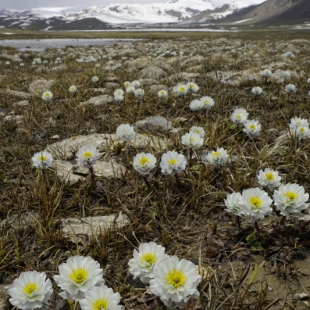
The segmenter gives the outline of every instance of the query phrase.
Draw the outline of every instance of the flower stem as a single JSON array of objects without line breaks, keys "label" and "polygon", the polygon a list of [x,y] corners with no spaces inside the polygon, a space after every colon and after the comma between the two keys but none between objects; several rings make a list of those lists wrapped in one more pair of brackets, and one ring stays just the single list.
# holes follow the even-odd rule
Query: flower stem
[{"label": "flower stem", "polygon": [[257,237],[260,237],[260,229],[257,221],[255,221],[254,224],[254,229],[255,227]]},{"label": "flower stem", "polygon": [[287,216],[282,216],[280,223],[280,225],[285,225],[286,217]]},{"label": "flower stem", "polygon": [[147,177],[148,176],[144,176],[144,180],[146,185],[147,185],[148,189],[151,189],[151,186],[149,181]]}]

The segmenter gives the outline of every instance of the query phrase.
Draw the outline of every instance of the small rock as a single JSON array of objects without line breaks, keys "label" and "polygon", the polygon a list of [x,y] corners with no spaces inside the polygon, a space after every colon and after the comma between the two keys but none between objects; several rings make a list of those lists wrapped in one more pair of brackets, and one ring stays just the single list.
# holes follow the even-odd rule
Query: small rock
[{"label": "small rock", "polygon": [[59,135],[55,135],[51,137],[51,139],[55,139],[56,140],[60,138],[60,136]]},{"label": "small rock", "polygon": [[30,84],[29,87],[29,91],[32,95],[37,96],[41,96],[44,91],[50,90],[50,89],[55,82],[56,81],[52,80],[38,79]]},{"label": "small rock", "polygon": [[5,121],[3,122],[14,122],[18,124],[22,123],[23,121],[23,116],[19,115],[8,115],[6,116],[5,116],[3,120]]},{"label": "small rock", "polygon": [[106,88],[110,89],[119,88],[120,86],[120,84],[118,83],[108,82],[105,84]]},{"label": "small rock", "polygon": [[143,120],[136,122],[134,125],[137,129],[143,132],[152,132],[165,131],[169,131],[172,127],[172,123],[165,118],[157,115],[158,116],[150,117],[149,117]]},{"label": "small rock", "polygon": [[16,91],[8,89],[0,89],[0,93],[2,93],[17,97],[21,99],[28,99],[32,96],[28,93],[20,91]]},{"label": "small rock", "polygon": [[70,241],[75,242],[83,241],[86,237],[88,241],[91,236],[97,236],[105,233],[109,230],[117,230],[122,228],[130,224],[130,220],[125,214],[120,213],[118,214],[112,214],[108,216],[85,217],[83,218],[71,218],[61,219],[61,225],[63,234],[68,237]]},{"label": "small rock", "polygon": [[139,78],[142,79],[153,79],[157,80],[162,78],[166,76],[166,72],[162,69],[156,66],[151,66],[141,70],[139,74]]},{"label": "small rock", "polygon": [[294,297],[294,299],[301,300],[309,300],[310,298],[308,294],[306,293],[298,293],[300,294],[295,294]]},{"label": "small rock", "polygon": [[101,95],[99,96],[90,98],[89,100],[85,102],[81,102],[80,105],[80,106],[84,106],[87,105],[92,104],[96,106],[105,105],[103,104],[113,103],[114,99],[112,96],[108,95]]},{"label": "small rock", "polygon": [[24,100],[16,102],[12,105],[15,106],[28,106],[29,105],[29,101],[27,100]]}]

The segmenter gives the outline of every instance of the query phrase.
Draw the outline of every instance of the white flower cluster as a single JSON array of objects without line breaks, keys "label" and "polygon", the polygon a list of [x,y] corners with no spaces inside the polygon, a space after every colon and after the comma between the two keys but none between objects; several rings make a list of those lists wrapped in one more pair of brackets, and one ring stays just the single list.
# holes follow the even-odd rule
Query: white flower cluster
[{"label": "white flower cluster", "polygon": [[207,96],[204,96],[199,99],[192,100],[189,105],[190,109],[193,111],[195,111],[204,109],[208,110],[212,108],[214,105],[214,101],[211,97]]},{"label": "white flower cluster", "polygon": [[[121,310],[125,307],[119,304],[121,300],[119,293],[114,293],[112,289],[107,287],[103,278],[103,271],[100,267],[99,263],[90,257],[76,256],[72,256],[64,263],[59,266],[59,275],[54,276],[55,283],[63,290],[59,295],[65,299],[70,299],[80,303],[81,310],[92,310],[96,309],[115,310]],[[39,309],[49,309],[48,302],[53,292],[51,280],[47,279],[45,273],[40,273],[36,271],[28,271],[20,274],[19,278],[17,278],[9,289],[9,294],[11,297],[9,300],[12,305],[24,310]]]},{"label": "white flower cluster", "polygon": [[279,211],[281,215],[286,216],[293,214],[298,214],[310,206],[307,202],[309,198],[309,194],[305,193],[304,187],[297,184],[281,184],[280,182],[281,178],[276,171],[269,169],[265,169],[264,171],[260,170],[258,176],[258,180],[261,185],[273,189],[278,186],[279,188],[273,192],[273,201],[266,192],[256,187],[244,190],[242,194],[234,192],[232,194],[228,194],[226,199],[224,201],[228,212],[232,213],[238,216],[245,215],[250,216],[252,223],[272,213],[271,205],[274,204],[275,208]]},{"label": "white flower cluster", "polygon": [[302,139],[306,139],[310,137],[310,134],[309,123],[307,119],[297,118],[299,117],[293,117],[290,122],[289,126],[291,135],[296,137],[300,140]]},{"label": "white flower cluster", "polygon": [[173,307],[177,306],[183,308],[191,297],[198,298],[199,294],[197,287],[201,280],[201,276],[197,273],[195,264],[185,259],[180,260],[175,256],[169,257],[165,252],[165,248],[153,242],[141,244],[140,243],[138,251],[134,249],[133,258],[129,260],[129,271],[135,278],[139,277],[144,284],[150,283],[149,289],[152,293],[160,298],[167,307]]},{"label": "white flower cluster", "polygon": [[231,115],[231,119],[234,123],[243,124],[247,119],[249,114],[245,109],[241,108],[236,108]]}]

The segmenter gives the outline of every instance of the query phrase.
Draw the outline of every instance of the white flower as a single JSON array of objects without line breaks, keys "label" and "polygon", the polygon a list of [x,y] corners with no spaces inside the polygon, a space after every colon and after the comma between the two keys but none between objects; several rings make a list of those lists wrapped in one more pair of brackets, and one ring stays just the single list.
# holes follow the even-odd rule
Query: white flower
[{"label": "white flower", "polygon": [[257,96],[262,94],[263,92],[262,88],[257,86],[258,87],[253,87],[251,91],[253,94]]},{"label": "white flower", "polygon": [[258,182],[261,186],[269,188],[271,190],[281,185],[281,182],[280,182],[282,178],[279,175],[277,171],[267,168],[264,169],[266,170],[259,170],[257,176]]},{"label": "white flower", "polygon": [[188,92],[188,88],[187,84],[180,84],[176,85],[173,89],[173,92],[177,94],[178,95],[180,95],[185,96]]},{"label": "white flower", "polygon": [[10,66],[11,62],[10,64],[10,61],[6,61],[5,64],[6,66]]},{"label": "white flower", "polygon": [[32,157],[33,166],[37,168],[42,169],[50,167],[52,167],[53,163],[53,159],[52,154],[46,151],[40,151],[42,152],[35,153]]},{"label": "white flower", "polygon": [[197,126],[192,126],[189,131],[190,132],[192,132],[200,135],[201,138],[204,138],[205,134],[205,130],[201,127]]},{"label": "white flower", "polygon": [[134,92],[135,96],[138,98],[142,98],[144,95],[144,90],[141,88],[137,88],[139,89],[135,89]]},{"label": "white flower", "polygon": [[53,93],[50,91],[44,91],[42,95],[42,99],[45,101],[51,101],[53,98]]},{"label": "white flower", "polygon": [[185,134],[181,137],[182,144],[189,148],[196,150],[196,149],[200,148],[203,144],[203,138],[201,138],[200,134],[198,134],[194,132],[190,132]]},{"label": "white flower", "polygon": [[135,89],[135,87],[131,85],[126,88],[126,93],[134,93]]},{"label": "white flower", "polygon": [[307,79],[307,84],[310,84],[310,78]]},{"label": "white flower", "polygon": [[112,289],[104,285],[100,285],[95,287],[90,290],[85,292],[85,298],[80,301],[79,303],[81,307],[82,310],[120,310],[124,309],[124,306],[120,305],[119,304],[121,300],[120,294],[118,293],[114,293]]},{"label": "white flower", "polygon": [[59,267],[59,275],[54,276],[54,279],[57,284],[64,292],[60,293],[60,296],[66,299],[72,299],[78,301],[84,298],[86,291],[93,289],[95,285],[102,284],[104,283],[103,277],[103,271],[100,267],[99,263],[90,257],[76,256],[72,256],[67,259],[66,263],[61,264]]},{"label": "white flower", "polygon": [[238,123],[242,124],[243,123],[247,120],[248,116],[249,113],[244,109],[242,108],[236,108],[231,115],[231,119],[234,123]]},{"label": "white flower", "polygon": [[100,154],[94,146],[84,146],[80,148],[76,155],[76,159],[78,164],[82,167],[87,168],[89,168],[94,165],[97,160],[99,159],[100,155]]},{"label": "white flower", "polygon": [[153,270],[155,265],[156,265],[164,260],[166,260],[169,256],[165,254],[165,249],[162,245],[158,245],[154,242],[150,242],[148,243],[140,243],[138,251],[134,250],[133,254],[133,258],[129,260],[128,264],[129,266],[129,271],[135,278],[139,277],[142,282],[146,284],[151,280],[154,276]]},{"label": "white flower", "polygon": [[136,171],[143,175],[145,175],[149,174],[151,170],[155,168],[156,164],[156,159],[152,154],[143,152],[138,154],[134,157],[133,165]]},{"label": "white flower", "polygon": [[251,219],[253,222],[264,217],[264,216],[269,214],[272,212],[272,208],[269,206],[272,204],[272,200],[265,191],[261,190],[260,189],[256,187],[257,188],[251,188],[243,191],[242,194],[242,198],[240,201],[240,207],[244,210],[244,214],[248,215],[252,218]]},{"label": "white flower", "polygon": [[92,80],[93,83],[95,83],[99,81],[99,80],[98,76],[93,76],[91,80]]},{"label": "white flower", "polygon": [[119,94],[120,95],[114,95],[114,100],[118,102],[120,102],[124,100],[124,96]]},{"label": "white flower", "polygon": [[199,91],[199,87],[196,83],[192,82],[189,82],[187,83],[188,89],[191,93],[195,93]]},{"label": "white flower", "polygon": [[185,159],[184,155],[178,153],[174,151],[167,151],[169,152],[163,154],[160,162],[161,172],[166,175],[169,174],[175,174],[185,170],[187,163],[186,159]]},{"label": "white flower", "polygon": [[141,86],[141,82],[139,80],[135,80],[131,82],[131,85],[135,87],[135,88],[139,88]]},{"label": "white flower", "polygon": [[240,205],[240,201],[242,198],[241,194],[239,193],[234,192],[232,193],[227,195],[226,200],[225,198],[224,202],[227,208],[226,210],[231,213],[232,213],[237,216],[244,214],[244,210],[243,209]]},{"label": "white flower", "polygon": [[285,91],[288,93],[295,93],[296,91],[296,86],[293,84],[289,84],[285,86]]},{"label": "white flower", "polygon": [[211,97],[207,96],[204,96],[200,98],[200,100],[202,104],[202,109],[209,109],[213,107],[214,105],[214,101]]},{"label": "white flower", "polygon": [[254,120],[246,120],[244,123],[244,127],[243,131],[249,136],[251,137],[253,136],[257,136],[259,135],[261,130],[261,126],[259,122],[260,121]]},{"label": "white flower", "polygon": [[26,65],[24,63],[20,63],[20,67],[24,67]]},{"label": "white flower", "polygon": [[223,148],[217,148],[217,150],[216,151],[212,151],[207,154],[207,156],[202,156],[202,161],[203,161],[207,160],[211,165],[215,165],[215,166],[227,163],[229,157],[227,151]]},{"label": "white flower", "polygon": [[166,90],[162,89],[163,90],[158,91],[158,98],[160,98],[164,99],[168,97],[168,92]]},{"label": "white flower", "polygon": [[114,97],[117,96],[122,95],[123,97],[124,93],[124,90],[120,88],[118,90],[117,88],[114,92]]},{"label": "white flower", "polygon": [[285,79],[289,79],[291,76],[291,75],[290,71],[283,71],[282,73],[282,77]]},{"label": "white flower", "polygon": [[193,111],[201,110],[203,108],[203,104],[201,100],[196,99],[191,101],[189,106],[192,111]]},{"label": "white flower", "polygon": [[125,81],[124,84],[125,88],[129,87],[130,85],[131,87],[131,83],[129,81]]},{"label": "white flower", "polygon": [[268,78],[272,76],[272,73],[270,69],[265,69],[264,71],[263,69],[260,73],[262,77]]},{"label": "white flower", "polygon": [[71,93],[75,93],[77,91],[77,87],[75,85],[71,85],[69,88],[69,92]]},{"label": "white flower", "polygon": [[199,297],[199,293],[196,288],[201,280],[201,276],[196,271],[196,266],[192,262],[183,259],[179,260],[175,255],[158,264],[154,268],[154,278],[150,282],[150,291],[155,295],[160,297],[160,298],[167,307],[172,307],[176,306],[183,307],[185,306],[190,297]]},{"label": "white flower", "polygon": [[123,141],[129,141],[133,139],[135,135],[135,133],[134,129],[131,125],[127,124],[122,124],[117,127],[116,132],[117,137],[121,139]]},{"label": "white flower", "polygon": [[274,191],[273,197],[275,206],[277,210],[279,210],[282,215],[287,216],[292,213],[299,214],[303,210],[307,208],[309,204],[306,203],[309,198],[309,194],[305,193],[304,187],[297,184],[293,184],[287,183],[286,185],[282,184],[279,189]]},{"label": "white flower", "polygon": [[9,289],[8,292],[11,297],[9,300],[12,305],[20,309],[30,309],[28,310],[37,309],[43,309],[48,308],[48,301],[53,291],[51,281],[48,279],[46,279],[46,274],[35,271],[28,271],[26,272],[22,272],[18,278],[14,280],[12,285]]},{"label": "white flower", "polygon": [[305,139],[309,138],[310,134],[310,130],[308,126],[299,126],[291,133],[294,135],[299,139],[302,140],[300,139]]}]

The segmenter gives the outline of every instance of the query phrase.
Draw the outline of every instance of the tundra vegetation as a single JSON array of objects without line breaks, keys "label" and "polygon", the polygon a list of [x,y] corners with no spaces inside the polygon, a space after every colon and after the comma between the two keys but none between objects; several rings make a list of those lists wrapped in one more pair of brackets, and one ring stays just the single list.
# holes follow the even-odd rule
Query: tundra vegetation
[{"label": "tundra vegetation", "polygon": [[[69,46],[63,49],[48,49],[43,52],[21,51],[0,46],[0,182],[0,304],[3,309],[13,309],[13,305],[23,309],[34,309],[44,305],[50,309],[228,309],[305,309],[309,307],[309,255],[310,221],[308,201],[310,188],[309,157],[310,46],[309,35],[301,30],[284,32],[278,29],[268,33],[258,30],[230,33],[135,34],[136,41],[114,43],[104,46],[75,47]],[[63,37],[67,34],[13,31],[12,38]],[[101,37],[98,33],[69,33],[71,37]],[[125,35],[113,33],[114,38]],[[33,303],[36,295],[40,302]]]}]

